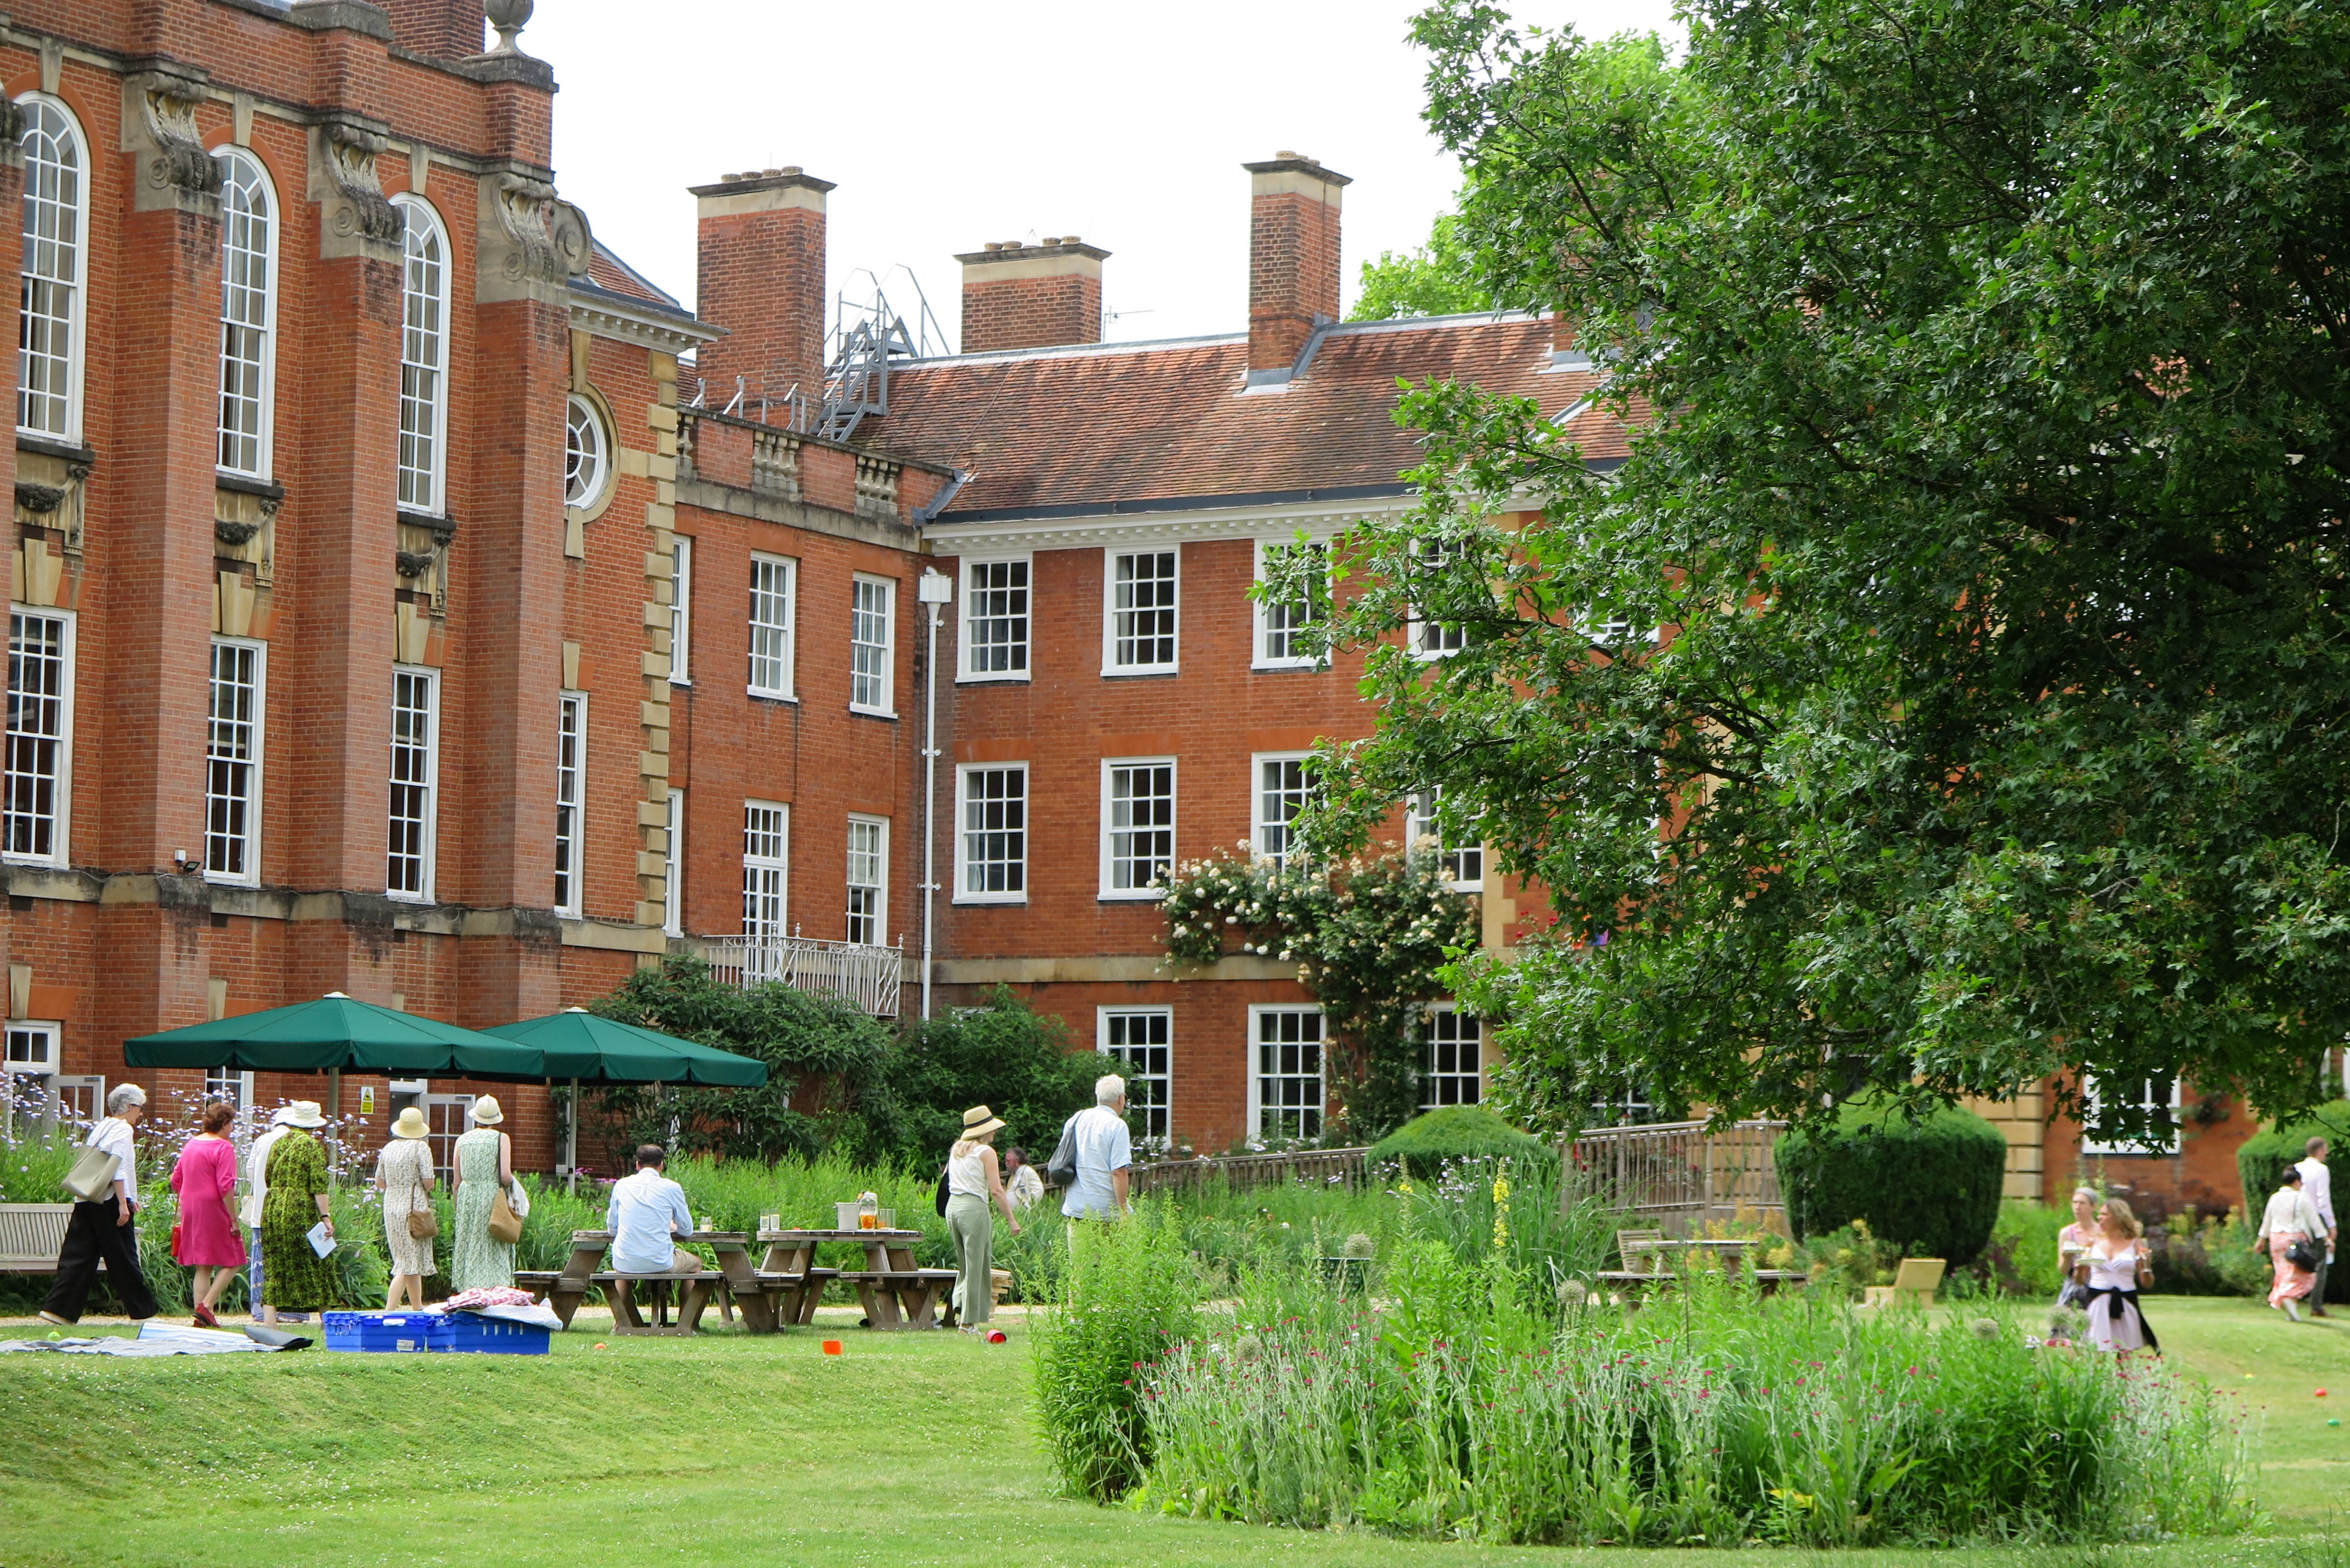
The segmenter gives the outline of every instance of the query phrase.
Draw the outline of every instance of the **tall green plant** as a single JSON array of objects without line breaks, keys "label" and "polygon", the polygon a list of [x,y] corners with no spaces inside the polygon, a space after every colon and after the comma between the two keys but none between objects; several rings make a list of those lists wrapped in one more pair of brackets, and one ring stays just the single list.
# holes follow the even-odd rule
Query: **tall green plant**
[{"label": "tall green plant", "polygon": [[1064,1273],[1063,1293],[1035,1335],[1037,1412],[1060,1482],[1070,1493],[1103,1501],[1117,1500],[1139,1481],[1151,1459],[1151,1434],[1142,1408],[1142,1390],[1151,1368],[1198,1334],[1197,1277],[1167,1208],[1146,1200],[1125,1221],[1078,1223]]}]

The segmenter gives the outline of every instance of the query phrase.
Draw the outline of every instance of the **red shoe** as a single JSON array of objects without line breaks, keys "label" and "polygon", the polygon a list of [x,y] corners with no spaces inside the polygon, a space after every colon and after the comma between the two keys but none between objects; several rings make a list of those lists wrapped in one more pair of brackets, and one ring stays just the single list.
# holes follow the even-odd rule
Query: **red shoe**
[{"label": "red shoe", "polygon": [[193,1320],[197,1325],[213,1328],[219,1327],[216,1314],[207,1306],[200,1303],[194,1305],[192,1312]]}]

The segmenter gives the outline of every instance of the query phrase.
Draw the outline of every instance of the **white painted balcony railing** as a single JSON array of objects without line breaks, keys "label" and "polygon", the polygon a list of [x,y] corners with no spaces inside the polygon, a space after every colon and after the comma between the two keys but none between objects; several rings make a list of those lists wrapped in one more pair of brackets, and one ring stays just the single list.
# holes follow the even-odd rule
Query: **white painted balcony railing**
[{"label": "white painted balcony railing", "polygon": [[813,994],[843,997],[871,1016],[888,1018],[899,1013],[903,965],[902,944],[884,947],[794,936],[752,936],[710,939],[703,943],[703,956],[718,981],[745,987],[775,981]]},{"label": "white painted balcony railing", "polygon": [[1711,1134],[1701,1121],[1586,1129],[1565,1150],[1562,1203],[1589,1196],[1632,1213],[1700,1221],[1732,1218],[1741,1208],[1764,1211],[1783,1208],[1773,1157],[1783,1122],[1742,1121]]}]

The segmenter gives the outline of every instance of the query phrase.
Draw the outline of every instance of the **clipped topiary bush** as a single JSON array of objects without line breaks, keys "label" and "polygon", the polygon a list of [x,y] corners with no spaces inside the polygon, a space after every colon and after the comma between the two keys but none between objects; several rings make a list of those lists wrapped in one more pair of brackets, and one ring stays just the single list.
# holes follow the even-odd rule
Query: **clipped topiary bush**
[{"label": "clipped topiary bush", "polygon": [[1512,1126],[1496,1113],[1481,1106],[1457,1106],[1429,1112],[1409,1121],[1370,1148],[1372,1161],[1399,1163],[1409,1176],[1429,1178],[1439,1174],[1446,1160],[1545,1154],[1549,1148],[1543,1141]]},{"label": "clipped topiary bush", "polygon": [[1981,1117],[1954,1106],[1946,1106],[1913,1122],[1900,1109],[1871,1100],[1848,1102],[1832,1125],[1791,1130],[1778,1141],[1775,1158],[1791,1227],[1798,1237],[1820,1236],[1862,1220],[1876,1237],[1898,1245],[1905,1255],[1944,1258],[1953,1271],[1971,1263],[1984,1250],[1999,1220],[2007,1145],[2001,1134]]},{"label": "clipped topiary bush", "polygon": [[[2244,1212],[2256,1225],[2270,1195],[2277,1189],[2284,1168],[2303,1159],[2306,1142],[2312,1137],[2325,1137],[2334,1147],[2327,1160],[2338,1172],[2344,1154],[2350,1153],[2350,1098],[2324,1105],[2290,1124],[2262,1131],[2240,1145],[2237,1159],[2243,1193]],[[2343,1190],[2337,1179],[2336,1192]]]}]

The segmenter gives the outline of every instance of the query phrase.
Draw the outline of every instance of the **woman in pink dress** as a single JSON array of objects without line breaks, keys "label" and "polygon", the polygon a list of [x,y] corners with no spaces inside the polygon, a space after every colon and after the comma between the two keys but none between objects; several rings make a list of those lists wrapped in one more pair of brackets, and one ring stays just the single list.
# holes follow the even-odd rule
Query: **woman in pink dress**
[{"label": "woman in pink dress", "polygon": [[213,1101],[203,1111],[202,1132],[185,1144],[169,1180],[178,1197],[180,1216],[173,1231],[173,1258],[192,1272],[192,1316],[199,1325],[218,1326],[213,1307],[234,1275],[247,1262],[234,1205],[237,1162],[234,1146],[225,1135],[234,1118],[234,1108],[225,1102]]}]

